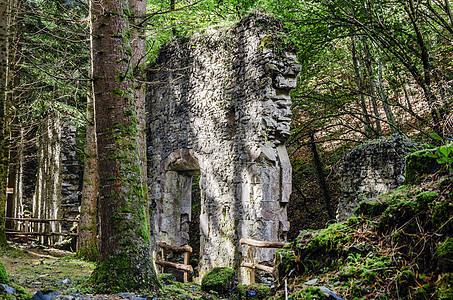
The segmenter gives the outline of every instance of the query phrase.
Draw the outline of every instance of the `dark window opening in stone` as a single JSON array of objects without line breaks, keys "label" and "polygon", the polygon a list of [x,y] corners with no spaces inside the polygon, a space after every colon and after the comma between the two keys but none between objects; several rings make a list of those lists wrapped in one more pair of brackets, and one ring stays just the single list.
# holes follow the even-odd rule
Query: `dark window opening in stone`
[{"label": "dark window opening in stone", "polygon": [[[189,245],[192,247],[193,251],[190,258],[190,265],[196,270],[199,261],[200,255],[200,223],[201,201],[201,192],[199,184],[200,179],[200,175],[192,176],[192,190],[191,194],[192,198],[191,211],[192,218],[189,224]],[[196,276],[196,274],[193,275]]]}]

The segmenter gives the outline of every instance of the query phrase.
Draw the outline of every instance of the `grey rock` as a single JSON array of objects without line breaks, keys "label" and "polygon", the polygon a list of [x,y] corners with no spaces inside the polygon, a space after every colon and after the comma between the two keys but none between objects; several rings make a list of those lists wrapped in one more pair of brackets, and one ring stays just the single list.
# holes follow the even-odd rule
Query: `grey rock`
[{"label": "grey rock", "polygon": [[4,284],[0,284],[2,290],[9,294],[15,294],[16,292],[16,290],[12,287],[8,285]]}]

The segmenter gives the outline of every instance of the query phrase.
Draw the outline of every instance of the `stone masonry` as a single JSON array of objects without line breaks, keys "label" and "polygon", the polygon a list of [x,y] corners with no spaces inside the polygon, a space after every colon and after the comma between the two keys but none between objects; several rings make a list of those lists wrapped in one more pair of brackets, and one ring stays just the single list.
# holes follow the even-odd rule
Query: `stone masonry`
[{"label": "stone masonry", "polygon": [[[237,269],[240,283],[249,283],[249,271],[240,267],[241,260],[246,260],[248,246],[241,246],[239,240],[243,237],[273,241],[285,241],[289,226],[286,209],[291,191],[291,167],[284,143],[289,134],[290,126],[291,102],[289,91],[296,86],[296,77],[300,69],[294,53],[281,40],[282,29],[278,23],[264,16],[250,16],[229,30],[209,32],[203,35],[197,35],[188,40],[175,40],[161,50],[159,57],[148,73],[149,87],[147,93],[147,135],[149,187],[150,199],[153,207],[152,228],[154,239],[176,246],[188,244],[189,236],[188,225],[191,219],[191,196],[192,176],[200,173],[201,205],[200,230],[201,245],[199,269],[200,278],[215,266],[228,266]],[[266,264],[272,264],[274,249],[255,249],[255,261]]]},{"label": "stone masonry", "polygon": [[341,181],[340,188],[342,192],[342,196],[339,200],[337,212],[337,220],[342,221],[352,216],[359,203],[374,198],[380,194],[386,193],[402,184],[404,180],[404,175],[406,166],[405,162],[405,158],[415,146],[411,142],[398,136],[393,137],[377,139],[364,144],[347,153],[343,159],[339,174]]}]

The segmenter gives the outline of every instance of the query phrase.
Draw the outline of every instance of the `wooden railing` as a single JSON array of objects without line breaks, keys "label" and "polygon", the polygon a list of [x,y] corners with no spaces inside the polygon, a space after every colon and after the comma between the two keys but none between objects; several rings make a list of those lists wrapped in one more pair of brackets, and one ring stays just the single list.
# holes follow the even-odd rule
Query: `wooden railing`
[{"label": "wooden railing", "polygon": [[270,267],[265,265],[259,264],[254,263],[254,247],[263,248],[281,248],[288,244],[288,243],[281,242],[261,241],[248,238],[242,238],[240,241],[240,245],[244,244],[249,246],[248,251],[248,260],[251,262],[242,262],[240,267],[250,268],[250,284],[255,283],[255,268],[260,270],[265,271],[273,275],[274,275],[274,267]]},{"label": "wooden railing", "polygon": [[[157,260],[154,262],[162,267],[162,273],[165,273],[165,267],[169,267],[184,271],[183,281],[185,283],[189,281],[189,273],[193,273],[193,267],[189,264],[189,260],[190,254],[193,250],[189,245],[185,245],[180,247],[171,246],[164,242],[157,242],[157,246],[159,246],[162,250],[162,260]],[[171,262],[167,261],[167,257],[168,251],[179,253],[184,252],[184,262],[183,264]]]},{"label": "wooden railing", "polygon": [[19,230],[7,229],[5,231],[6,234],[17,235],[22,235],[26,236],[26,240],[28,243],[28,236],[78,236],[78,233],[49,232],[33,232],[31,229],[30,223],[39,223],[62,222],[79,222],[79,219],[51,219],[29,218],[21,218],[5,217],[5,220],[16,221],[23,222],[24,227],[23,231]]}]

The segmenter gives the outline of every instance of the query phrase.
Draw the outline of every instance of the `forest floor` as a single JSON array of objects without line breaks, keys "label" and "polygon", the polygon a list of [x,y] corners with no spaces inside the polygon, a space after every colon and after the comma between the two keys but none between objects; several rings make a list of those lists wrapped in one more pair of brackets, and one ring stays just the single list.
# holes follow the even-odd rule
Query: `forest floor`
[{"label": "forest floor", "polygon": [[[96,295],[90,294],[89,288],[85,287],[84,283],[89,277],[95,267],[94,263],[85,261],[75,258],[74,253],[50,248],[46,248],[41,246],[37,247],[25,244],[11,244],[9,248],[0,250],[1,261],[5,267],[11,281],[15,284],[21,286],[33,295],[36,291],[42,291],[45,295],[52,291],[57,292],[63,300],[65,295],[70,295],[70,299],[85,299],[110,300],[137,299],[143,299],[138,295],[134,295],[130,293],[123,293],[112,295]],[[161,290],[154,295],[148,296],[148,299],[166,299],[170,300],[177,299],[217,299],[208,293],[202,292],[200,286],[192,283],[183,284],[178,282],[170,282],[162,280],[163,286]],[[56,297],[50,299],[61,299]]]}]

